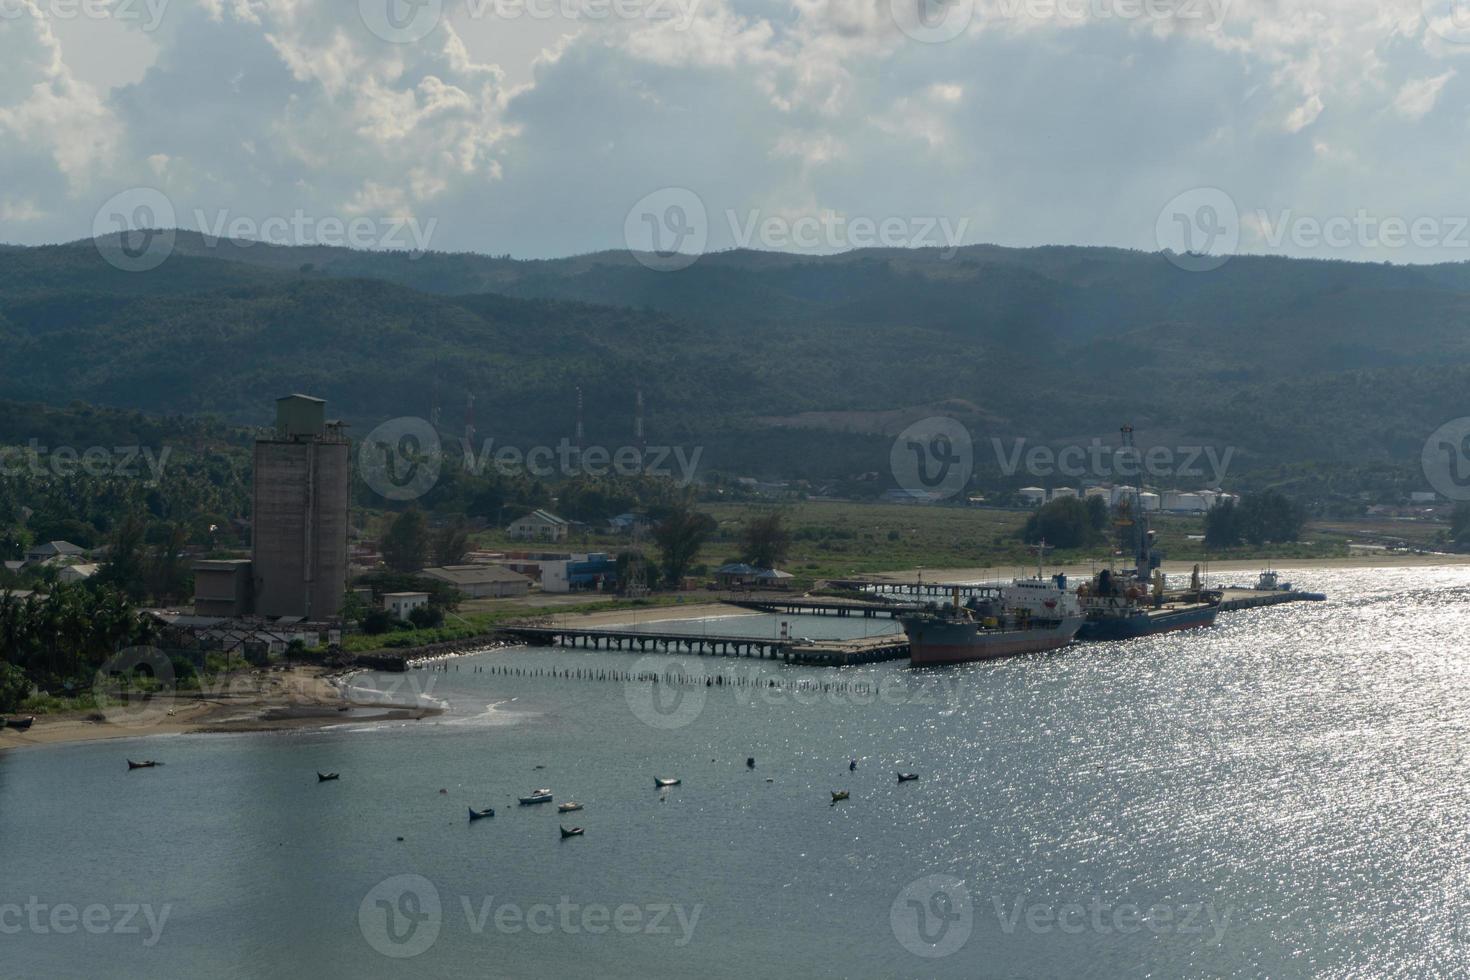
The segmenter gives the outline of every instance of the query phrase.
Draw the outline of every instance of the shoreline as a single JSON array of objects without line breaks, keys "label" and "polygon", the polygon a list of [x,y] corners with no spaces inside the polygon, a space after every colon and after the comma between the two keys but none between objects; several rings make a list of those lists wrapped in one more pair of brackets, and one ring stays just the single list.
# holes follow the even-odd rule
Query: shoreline
[{"label": "shoreline", "polygon": [[[1470,554],[1398,554],[1390,556],[1368,554],[1348,557],[1262,560],[1258,559],[1228,559],[1215,561],[1165,560],[1161,566],[1166,575],[1188,575],[1197,563],[1210,580],[1228,573],[1249,573],[1252,580],[1257,572],[1269,568],[1285,574],[1294,571],[1384,569],[1470,565]],[[859,577],[875,581],[898,583],[912,583],[920,573],[927,580],[941,582],[982,582],[1034,575],[1035,565],[1008,565],[959,568],[923,568],[899,572],[877,573]],[[1086,564],[1046,565],[1046,575],[1064,573],[1070,578],[1087,575],[1106,566],[1109,562],[1100,559]],[[1125,558],[1115,558],[1112,563],[1118,567],[1129,564]]]},{"label": "shoreline", "polygon": [[146,709],[146,715],[134,718],[123,712],[111,723],[98,711],[78,711],[36,716],[32,727],[25,732],[7,729],[0,733],[0,753],[30,747],[184,734],[240,734],[311,730],[344,723],[363,723],[423,719],[443,713],[435,708],[388,705],[352,699],[349,680],[359,669],[344,671],[314,666],[240,672],[221,679],[221,688],[181,693]]},{"label": "shoreline", "polygon": [[[181,694],[151,710],[146,722],[124,717],[121,724],[110,723],[91,710],[37,716],[30,731],[0,730],[0,753],[31,747],[169,735],[269,733],[314,730],[337,725],[425,719],[444,713],[433,707],[385,704],[352,697],[350,679],[369,668],[330,668],[304,665],[236,673],[220,680],[222,688]],[[1328,559],[1297,559],[1278,563],[1236,559],[1209,563],[1205,570],[1212,581],[1231,573],[1255,573],[1268,566],[1286,574],[1299,570],[1381,569],[1470,565],[1470,555],[1366,555]],[[592,628],[759,615],[704,598],[685,604],[546,617],[565,625],[572,621]],[[978,582],[1002,580],[1030,573],[1017,565],[968,568],[928,568],[866,576],[869,580],[895,583],[910,582],[920,573],[931,582]],[[482,643],[460,641],[466,649],[416,660],[417,665],[507,648],[488,633]],[[1064,572],[1070,577],[1087,575],[1102,562],[1087,566],[1050,566],[1046,573]],[[1188,575],[1195,562],[1167,560],[1163,566],[1168,575]]]}]

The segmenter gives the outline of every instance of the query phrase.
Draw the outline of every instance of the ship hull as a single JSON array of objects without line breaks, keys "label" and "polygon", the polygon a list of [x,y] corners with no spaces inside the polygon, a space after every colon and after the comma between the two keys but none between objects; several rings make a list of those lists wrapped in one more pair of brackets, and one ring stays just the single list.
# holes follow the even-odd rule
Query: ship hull
[{"label": "ship hull", "polygon": [[920,666],[956,664],[1052,650],[1065,646],[1071,642],[1082,622],[1080,617],[1068,617],[1056,625],[1024,629],[982,629],[972,622],[925,619],[906,620],[903,624],[909,638],[911,663]]},{"label": "ship hull", "polygon": [[1168,632],[1213,626],[1220,608],[1213,604],[1194,606],[1182,609],[1148,610],[1144,615],[1108,617],[1087,620],[1077,634],[1077,640],[1094,641],[1124,640],[1156,635]]}]

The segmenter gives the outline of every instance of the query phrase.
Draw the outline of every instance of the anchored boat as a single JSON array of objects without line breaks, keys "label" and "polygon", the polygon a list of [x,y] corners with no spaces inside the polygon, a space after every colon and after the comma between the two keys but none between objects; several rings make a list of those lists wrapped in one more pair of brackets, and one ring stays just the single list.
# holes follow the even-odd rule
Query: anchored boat
[{"label": "anchored boat", "polygon": [[923,666],[962,663],[1020,654],[1048,651],[1065,646],[1072,641],[1083,622],[1081,615],[1067,611],[1051,613],[1045,616],[1033,615],[1025,610],[1010,610],[994,599],[978,598],[961,607],[957,589],[952,604],[946,607],[932,607],[926,612],[901,618],[901,623],[909,639],[911,664]]}]

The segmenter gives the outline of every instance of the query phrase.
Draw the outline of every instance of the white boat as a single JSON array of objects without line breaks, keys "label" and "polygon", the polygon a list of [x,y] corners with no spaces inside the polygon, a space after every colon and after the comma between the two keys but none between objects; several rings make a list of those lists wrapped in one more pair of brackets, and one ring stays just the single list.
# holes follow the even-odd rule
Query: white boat
[{"label": "white boat", "polygon": [[1292,584],[1288,582],[1279,582],[1278,573],[1272,570],[1261,571],[1254,589],[1258,591],[1292,591]]},{"label": "white boat", "polygon": [[655,777],[656,788],[666,788],[680,785],[681,780],[677,778],[663,778]]},{"label": "white boat", "polygon": [[565,813],[583,810],[583,805],[577,802],[567,802],[557,805],[558,812]]}]

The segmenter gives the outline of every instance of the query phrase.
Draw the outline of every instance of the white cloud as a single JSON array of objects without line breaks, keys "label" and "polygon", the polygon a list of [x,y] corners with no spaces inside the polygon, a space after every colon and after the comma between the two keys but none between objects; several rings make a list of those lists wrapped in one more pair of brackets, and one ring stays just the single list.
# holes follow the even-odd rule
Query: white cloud
[{"label": "white cloud", "polygon": [[[96,201],[134,183],[161,187],[186,217],[196,208],[265,217],[302,209],[319,214],[438,218],[437,247],[549,256],[619,246],[628,206],[661,185],[695,189],[715,216],[726,210],[971,217],[973,239],[1018,244],[1070,242],[1151,248],[1159,207],[1187,187],[1223,187],[1245,212],[1289,207],[1313,213],[1453,213],[1462,195],[1454,177],[1464,153],[1464,126],[1430,126],[1431,112],[1460,101],[1452,59],[1470,51],[1427,30],[1417,0],[1241,0],[1187,5],[1204,20],[1097,17],[1097,10],[1160,9],[1126,1],[1062,5],[1086,16],[1049,15],[1042,0],[984,0],[966,33],[944,44],[919,44],[897,29],[887,0],[682,0],[676,19],[485,21],[461,0],[447,0],[447,18],[418,44],[391,44],[373,36],[346,0],[171,0],[163,27],[149,40],[148,64],[88,75],[129,79],[103,92],[78,79],[58,35],[38,16],[0,23],[0,162],[8,179],[0,239],[43,240],[86,235]],[[514,86],[500,67],[520,37]],[[717,221],[711,246],[731,244]]]},{"label": "white cloud", "polygon": [[1407,119],[1419,120],[1432,110],[1446,84],[1456,73],[1452,68],[1439,75],[1408,81],[1401,88],[1394,104],[1396,110]]}]

